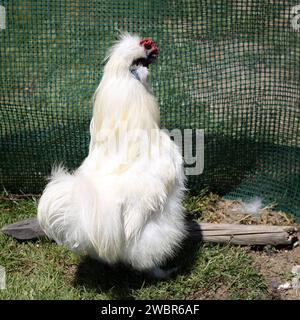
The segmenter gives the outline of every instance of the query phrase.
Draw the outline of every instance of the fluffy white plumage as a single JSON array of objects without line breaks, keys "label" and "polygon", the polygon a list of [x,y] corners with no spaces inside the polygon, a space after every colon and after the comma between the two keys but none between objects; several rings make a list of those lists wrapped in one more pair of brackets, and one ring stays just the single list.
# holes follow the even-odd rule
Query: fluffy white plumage
[{"label": "fluffy white plumage", "polygon": [[164,131],[159,129],[159,112],[157,103],[148,82],[148,65],[157,54],[156,45],[150,40],[146,46],[138,36],[126,34],[110,50],[103,77],[94,95],[94,107],[90,130],[91,138],[88,156],[75,172],[69,173],[60,166],[53,170],[51,179],[44,191],[38,205],[38,221],[48,237],[78,253],[88,255],[111,264],[121,261],[139,270],[150,270],[162,264],[168,257],[172,256],[186,234],[182,202],[185,178],[183,171],[183,160],[178,148]]}]

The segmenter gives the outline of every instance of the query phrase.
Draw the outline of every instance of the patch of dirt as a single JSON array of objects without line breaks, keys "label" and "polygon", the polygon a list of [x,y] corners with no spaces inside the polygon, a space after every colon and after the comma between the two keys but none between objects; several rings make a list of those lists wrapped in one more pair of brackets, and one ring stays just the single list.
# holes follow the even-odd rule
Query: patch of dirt
[{"label": "patch of dirt", "polygon": [[[300,245],[290,248],[277,248],[267,245],[266,247],[254,248],[249,247],[249,253],[257,270],[264,276],[268,287],[269,299],[300,300],[300,289],[293,289],[292,287],[288,289],[278,289],[279,285],[282,285],[288,282],[291,284],[293,279],[292,268],[297,265],[300,265]],[[214,201],[203,210],[201,214],[201,221],[214,223],[258,224],[279,225],[286,226],[296,226],[300,231],[300,227],[289,217],[283,212],[271,210],[274,205],[269,205],[263,208],[258,199],[249,204],[238,201],[234,201],[224,200]],[[215,299],[224,299],[224,292],[215,296]],[[205,297],[205,293],[200,292],[198,296]],[[300,232],[298,232],[298,242],[300,239]]]},{"label": "patch of dirt", "polygon": [[228,289],[226,286],[222,285],[214,292],[211,290],[200,290],[193,293],[187,297],[187,300],[227,300],[228,298]]},{"label": "patch of dirt", "polygon": [[274,249],[265,249],[260,252],[258,251],[249,250],[249,253],[253,260],[254,266],[262,273],[266,280],[268,287],[268,291],[270,298],[274,299],[293,300],[300,300],[300,289],[295,289],[291,288],[286,290],[278,289],[278,286],[287,282],[291,283],[293,275],[291,271],[294,265],[300,265],[300,246],[296,247],[296,248],[288,250],[283,249],[279,250]]},{"label": "patch of dirt", "polygon": [[244,203],[240,201],[236,200],[221,200],[211,206],[209,206],[202,212],[201,219],[203,221],[213,223],[226,223],[249,224],[266,224],[271,225],[294,226],[295,222],[284,213],[284,212],[272,210],[275,204],[271,204],[267,206],[263,207],[262,206],[259,199],[256,199],[250,203]]}]

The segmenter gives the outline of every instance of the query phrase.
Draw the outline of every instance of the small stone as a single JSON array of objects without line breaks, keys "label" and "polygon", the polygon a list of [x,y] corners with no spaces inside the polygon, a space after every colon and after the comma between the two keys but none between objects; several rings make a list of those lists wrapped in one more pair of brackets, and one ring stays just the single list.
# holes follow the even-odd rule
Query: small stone
[{"label": "small stone", "polygon": [[290,282],[287,282],[278,286],[278,290],[287,290],[292,288],[292,286]]}]

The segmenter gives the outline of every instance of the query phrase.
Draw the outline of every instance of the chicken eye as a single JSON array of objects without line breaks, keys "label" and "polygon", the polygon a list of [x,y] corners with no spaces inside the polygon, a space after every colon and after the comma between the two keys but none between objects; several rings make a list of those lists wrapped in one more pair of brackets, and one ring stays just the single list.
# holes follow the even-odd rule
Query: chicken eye
[{"label": "chicken eye", "polygon": [[150,45],[152,44],[147,43],[144,45],[145,49],[150,50],[152,46]]}]

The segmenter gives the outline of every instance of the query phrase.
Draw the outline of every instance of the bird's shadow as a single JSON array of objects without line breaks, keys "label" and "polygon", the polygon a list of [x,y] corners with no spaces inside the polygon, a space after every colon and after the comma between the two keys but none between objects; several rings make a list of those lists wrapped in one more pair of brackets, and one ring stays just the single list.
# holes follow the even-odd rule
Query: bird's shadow
[{"label": "bird's shadow", "polygon": [[76,286],[83,287],[88,290],[92,290],[107,295],[112,299],[124,299],[129,300],[134,299],[134,291],[143,288],[156,284],[162,281],[173,281],[177,276],[189,274],[193,268],[194,263],[197,258],[197,255],[201,241],[201,235],[199,226],[195,223],[188,221],[189,229],[193,229],[191,233],[195,234],[195,230],[197,230],[197,237],[188,236],[174,258],[169,260],[162,268],[166,270],[176,267],[179,270],[173,276],[165,280],[159,280],[152,277],[146,273],[139,272],[123,264],[120,264],[112,266],[100,262],[87,257],[82,258],[77,268],[74,280],[74,285]]}]

